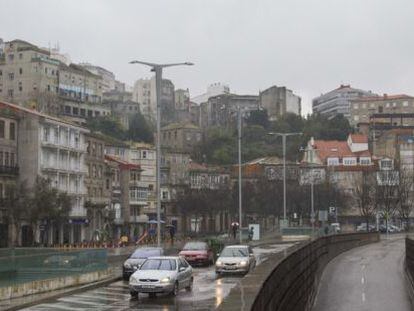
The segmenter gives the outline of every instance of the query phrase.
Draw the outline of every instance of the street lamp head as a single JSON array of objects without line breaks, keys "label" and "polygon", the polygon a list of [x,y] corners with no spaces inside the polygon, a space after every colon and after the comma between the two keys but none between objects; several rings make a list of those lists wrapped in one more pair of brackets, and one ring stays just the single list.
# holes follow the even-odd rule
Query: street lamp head
[{"label": "street lamp head", "polygon": [[195,64],[191,62],[185,62],[184,64],[189,66],[193,66]]}]

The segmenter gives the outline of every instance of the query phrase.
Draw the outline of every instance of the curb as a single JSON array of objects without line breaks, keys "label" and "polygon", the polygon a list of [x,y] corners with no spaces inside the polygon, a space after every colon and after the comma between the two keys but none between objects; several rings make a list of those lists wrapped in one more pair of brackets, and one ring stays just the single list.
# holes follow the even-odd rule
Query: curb
[{"label": "curb", "polygon": [[89,290],[100,287],[105,286],[117,281],[122,280],[122,276],[116,276],[118,277],[113,277],[103,280],[76,287],[71,287],[67,290],[59,293],[53,294],[50,296],[42,298],[21,304],[8,307],[5,308],[4,311],[11,311],[18,310],[36,305],[60,298],[61,297],[73,294],[87,290]]}]

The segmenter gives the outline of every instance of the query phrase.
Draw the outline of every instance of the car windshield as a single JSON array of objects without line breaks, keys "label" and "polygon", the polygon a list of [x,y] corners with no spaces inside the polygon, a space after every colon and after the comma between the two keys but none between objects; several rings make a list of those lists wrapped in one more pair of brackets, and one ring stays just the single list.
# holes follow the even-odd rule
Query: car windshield
[{"label": "car windshield", "polygon": [[162,255],[160,249],[137,249],[130,257],[130,258],[135,259],[153,257]]},{"label": "car windshield", "polygon": [[189,242],[191,243],[186,243],[183,249],[184,250],[206,250],[207,248],[207,247],[206,243],[200,242]]},{"label": "car windshield", "polygon": [[173,259],[149,259],[145,261],[140,270],[163,270],[172,271],[176,269],[176,261]]},{"label": "car windshield", "polygon": [[247,248],[225,248],[222,252],[220,256],[225,257],[246,257],[248,256],[248,252]]}]

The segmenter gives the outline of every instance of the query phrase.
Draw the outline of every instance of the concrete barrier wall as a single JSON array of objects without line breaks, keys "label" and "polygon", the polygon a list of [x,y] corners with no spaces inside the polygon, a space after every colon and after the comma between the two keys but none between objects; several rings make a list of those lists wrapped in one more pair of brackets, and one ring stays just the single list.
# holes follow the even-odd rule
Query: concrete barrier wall
[{"label": "concrete barrier wall", "polygon": [[379,233],[354,233],[350,234],[333,235],[302,243],[291,248],[282,253],[275,254],[242,279],[239,286],[233,289],[229,295],[217,309],[222,311],[233,310],[260,310],[299,311],[310,310],[317,290],[320,277],[326,264],[337,255],[352,248],[366,244],[379,241]]},{"label": "concrete barrier wall", "polygon": [[[414,236],[407,236],[405,240],[405,247],[406,251],[405,262],[405,267],[407,275],[407,278],[409,282],[411,289],[414,289]],[[411,293],[412,298],[414,298],[414,296],[413,291],[410,291]]]}]

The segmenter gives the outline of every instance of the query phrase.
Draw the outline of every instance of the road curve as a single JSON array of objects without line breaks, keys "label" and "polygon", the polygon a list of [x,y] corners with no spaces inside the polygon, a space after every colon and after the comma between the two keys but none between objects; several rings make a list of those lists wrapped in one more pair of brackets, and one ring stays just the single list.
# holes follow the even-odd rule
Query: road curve
[{"label": "road curve", "polygon": [[346,252],[333,259],[326,267],[323,273],[314,305],[312,311],[348,311],[352,310],[365,311],[371,310],[380,311],[384,310],[407,311],[414,310],[414,308],[411,304],[405,279],[403,266],[405,253],[404,238],[396,238],[360,247],[359,247]]}]

